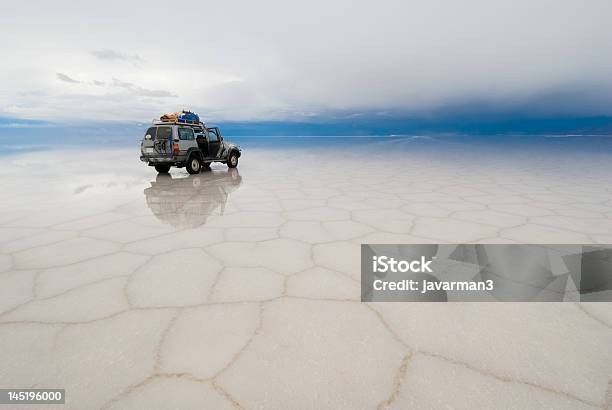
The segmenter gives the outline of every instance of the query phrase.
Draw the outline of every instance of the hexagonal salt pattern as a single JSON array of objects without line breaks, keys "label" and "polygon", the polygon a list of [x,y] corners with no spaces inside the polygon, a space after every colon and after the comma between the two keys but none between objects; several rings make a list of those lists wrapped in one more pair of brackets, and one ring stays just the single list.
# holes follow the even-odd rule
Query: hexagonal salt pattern
[{"label": "hexagonal salt pattern", "polygon": [[[0,387],[58,387],[67,389],[66,408],[216,408],[559,408],[603,408],[612,404],[612,319],[610,304],[360,304],[359,243],[449,243],[462,242],[507,243],[603,243],[612,241],[612,162],[605,152],[576,157],[569,153],[526,150],[514,153],[449,149],[403,144],[403,152],[391,152],[392,140],[355,147],[349,138],[344,148],[318,149],[246,149],[237,171],[215,164],[212,171],[189,177],[182,169],[161,176],[137,161],[137,153],[127,150],[84,152],[79,156],[64,152],[40,152],[5,158],[0,172],[3,200],[0,206]],[[85,167],[83,161],[94,154],[98,161]]]}]

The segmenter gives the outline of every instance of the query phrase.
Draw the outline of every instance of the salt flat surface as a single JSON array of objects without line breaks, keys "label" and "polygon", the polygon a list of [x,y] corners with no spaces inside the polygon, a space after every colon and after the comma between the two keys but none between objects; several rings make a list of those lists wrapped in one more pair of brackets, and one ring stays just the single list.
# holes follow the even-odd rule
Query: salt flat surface
[{"label": "salt flat surface", "polygon": [[355,145],[348,139],[345,146],[326,148],[324,142],[296,148],[246,150],[237,171],[217,163],[212,171],[189,177],[184,170],[173,170],[171,176],[157,176],[154,170],[139,162],[137,150],[66,150],[4,157],[0,177],[0,387],[66,388],[68,408],[395,408],[603,408],[612,404],[612,310],[609,304],[550,304],[472,303],[457,304],[359,303],[359,261],[360,243],[612,243],[612,163],[610,154],[520,148],[412,147],[405,140]]}]

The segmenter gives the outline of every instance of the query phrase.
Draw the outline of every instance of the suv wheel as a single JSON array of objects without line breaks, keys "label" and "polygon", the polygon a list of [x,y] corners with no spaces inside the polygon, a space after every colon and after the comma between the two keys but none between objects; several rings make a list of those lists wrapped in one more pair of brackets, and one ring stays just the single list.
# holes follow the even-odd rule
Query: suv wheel
[{"label": "suv wheel", "polygon": [[190,174],[196,174],[200,173],[201,169],[201,164],[202,164],[200,160],[197,156],[193,155],[189,158],[189,159],[186,166],[187,172]]},{"label": "suv wheel", "polygon": [[155,168],[158,173],[168,173],[170,169],[170,165],[155,165]]},{"label": "suv wheel", "polygon": [[227,161],[227,166],[230,168],[236,168],[238,164],[238,154],[237,156],[236,152],[232,152],[229,157]]}]

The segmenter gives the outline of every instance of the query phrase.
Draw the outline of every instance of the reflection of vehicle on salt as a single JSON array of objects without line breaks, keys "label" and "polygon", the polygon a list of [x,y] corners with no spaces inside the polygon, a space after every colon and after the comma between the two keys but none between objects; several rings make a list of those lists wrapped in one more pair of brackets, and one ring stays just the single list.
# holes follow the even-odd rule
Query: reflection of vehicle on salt
[{"label": "reflection of vehicle on salt", "polygon": [[229,195],[240,186],[242,178],[237,169],[229,169],[225,171],[211,171],[196,175],[190,175],[186,177],[173,177],[169,174],[158,174],[156,180],[151,182],[151,187],[144,189],[147,205],[158,219],[175,227],[184,228],[195,227],[205,224],[209,215],[222,215]]}]

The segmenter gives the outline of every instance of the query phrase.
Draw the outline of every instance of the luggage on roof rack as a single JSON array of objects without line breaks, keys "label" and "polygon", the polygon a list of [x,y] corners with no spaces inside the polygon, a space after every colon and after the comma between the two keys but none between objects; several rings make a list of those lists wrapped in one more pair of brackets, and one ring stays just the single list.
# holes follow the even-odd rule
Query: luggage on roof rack
[{"label": "luggage on roof rack", "polygon": [[176,112],[174,113],[167,113],[161,116],[160,119],[163,122],[176,122],[178,118],[181,113],[180,112]]},{"label": "luggage on roof rack", "polygon": [[196,124],[200,123],[200,119],[198,115],[194,113],[189,111],[183,110],[181,115],[179,116],[178,121],[179,122],[183,122],[187,123]]},{"label": "luggage on roof rack", "polygon": [[184,110],[180,112],[168,113],[161,116],[160,119],[163,122],[171,122],[191,124],[198,124],[201,122],[199,116],[191,111]]}]

